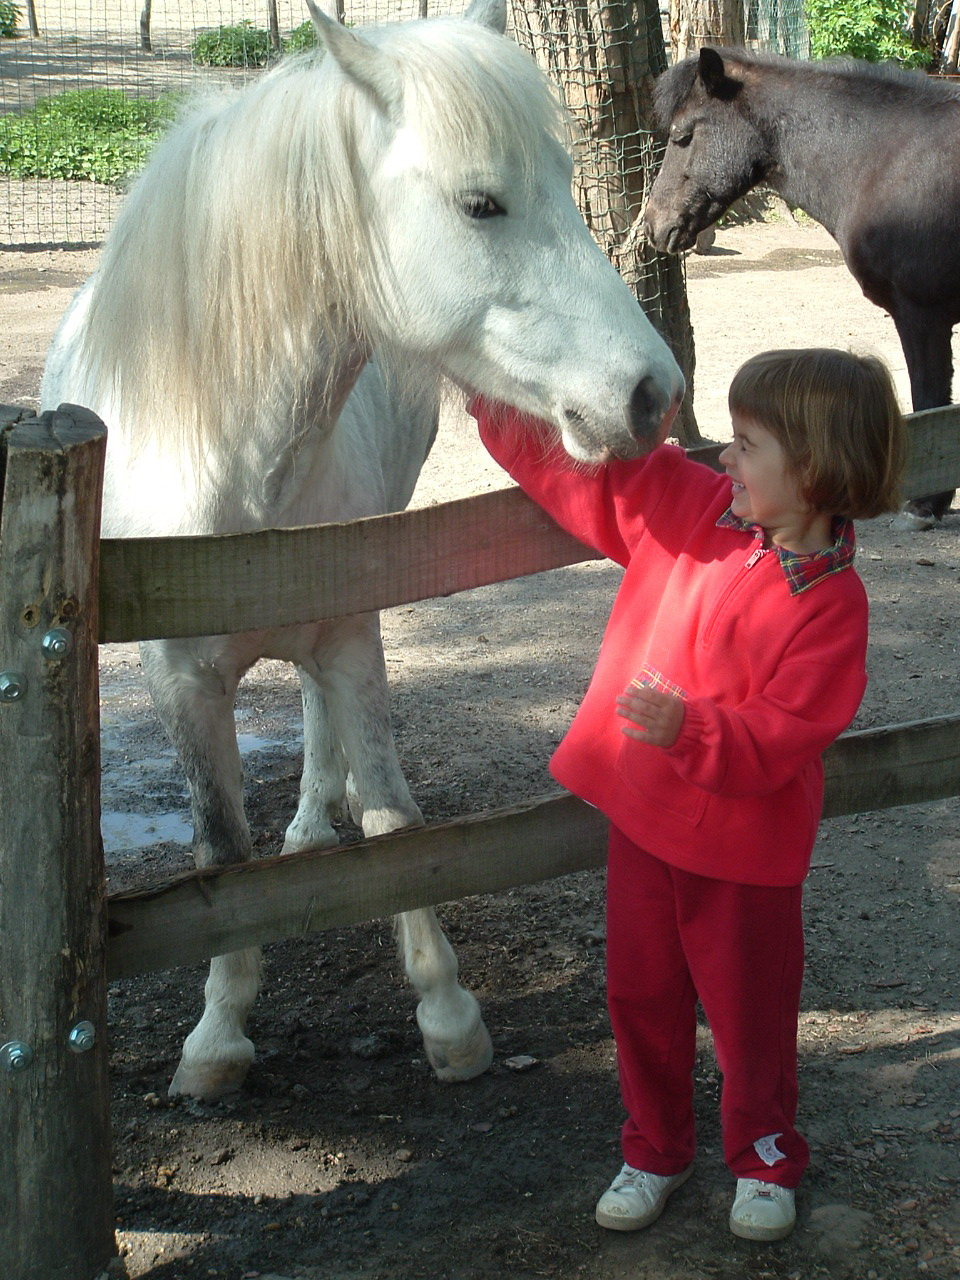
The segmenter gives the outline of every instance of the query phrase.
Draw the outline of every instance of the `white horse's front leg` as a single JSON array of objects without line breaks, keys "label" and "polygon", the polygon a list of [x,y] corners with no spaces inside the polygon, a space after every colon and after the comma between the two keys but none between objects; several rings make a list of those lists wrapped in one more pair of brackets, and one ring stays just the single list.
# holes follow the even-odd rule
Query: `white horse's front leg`
[{"label": "white horse's front leg", "polygon": [[428,1059],[438,1078],[447,1082],[466,1081],[486,1071],[493,1059],[493,1047],[476,998],[457,983],[458,966],[455,954],[440,927],[433,908],[399,914],[395,921],[401,955],[407,976],[421,998],[416,1014]]},{"label": "white horse's front leg", "polygon": [[[242,768],[236,737],[233,710],[238,678],[236,669],[222,653],[215,662],[202,641],[161,641],[141,645],[141,656],[148,685],[165,728],[175,746],[189,784],[194,825],[194,857],[198,866],[221,866],[251,859],[252,847],[242,802]],[[256,947],[213,958],[205,991],[205,1010],[200,1022],[185,1040],[182,1057],[170,1086],[170,1092],[210,1100],[241,1087],[254,1055],[254,1046],[245,1034],[246,1019],[260,986],[260,953]]]},{"label": "white horse's front leg", "polygon": [[[328,708],[345,753],[362,810],[363,834],[372,836],[424,822],[401,771],[391,731],[389,698],[377,615],[345,620],[318,650],[316,676],[326,692]],[[433,909],[410,912],[398,917],[398,935],[405,971],[421,1000],[416,1012],[428,1059],[441,1080],[466,1080],[486,1070],[492,1061],[492,1045],[475,998],[457,983],[458,969],[455,954],[439,926]]]},{"label": "white horse's front leg", "polygon": [[170,1096],[182,1094],[210,1101],[241,1087],[254,1057],[255,1048],[244,1032],[247,1017],[259,991],[261,979],[261,954],[259,948],[249,948],[213,958],[205,988],[205,1008],[201,1020],[185,1040],[179,1065],[169,1087]]}]

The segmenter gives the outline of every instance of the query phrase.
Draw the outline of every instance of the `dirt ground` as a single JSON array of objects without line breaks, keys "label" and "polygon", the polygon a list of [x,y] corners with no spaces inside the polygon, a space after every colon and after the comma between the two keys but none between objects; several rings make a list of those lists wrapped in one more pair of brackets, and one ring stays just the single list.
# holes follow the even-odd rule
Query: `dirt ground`
[{"label": "dirt ground", "polygon": [[[130,1280],[356,1280],[575,1280],[814,1280],[892,1280],[960,1276],[960,1010],[959,997],[960,803],[955,799],[825,822],[807,888],[808,964],[801,1028],[801,1123],[814,1149],[793,1237],[772,1247],[736,1240],[725,1227],[733,1183],[721,1161],[717,1118],[718,1074],[704,1027],[696,1071],[700,1148],[696,1172],[652,1229],[634,1236],[605,1232],[593,1223],[594,1202],[619,1166],[620,1108],[604,1000],[603,874],[591,873],[442,907],[440,914],[495,1041],[495,1064],[481,1079],[455,1088],[435,1083],[421,1055],[411,995],[400,979],[388,920],[268,948],[265,987],[250,1022],[258,1054],[243,1092],[216,1106],[166,1098],[166,1087],[201,1002],[204,970],[188,967],[111,985],[110,1020],[118,1239]],[[617,579],[609,565],[592,564],[389,612],[383,619],[399,747],[413,790],[429,821],[500,806],[553,790],[545,765],[585,686]],[[731,373],[746,356],[771,345],[831,344],[875,351],[889,360],[906,403],[904,364],[889,319],[865,302],[820,228],[783,222],[722,230],[712,251],[687,266],[698,353],[696,407],[705,435],[728,438],[724,398]],[[873,602],[870,685],[857,728],[909,720],[960,709],[960,511],[932,532],[905,536],[880,519],[860,526],[860,568]],[[113,884],[188,866],[189,830],[183,784],[150,711],[132,646],[103,650],[104,833]],[[0,401],[33,405],[46,342],[74,287],[95,262],[95,251],[0,253]],[[242,686],[238,715],[257,850],[275,852],[297,796],[300,745],[296,686],[281,664],[263,662]],[[414,501],[425,503],[501,485],[501,476],[462,423],[447,422]]]}]

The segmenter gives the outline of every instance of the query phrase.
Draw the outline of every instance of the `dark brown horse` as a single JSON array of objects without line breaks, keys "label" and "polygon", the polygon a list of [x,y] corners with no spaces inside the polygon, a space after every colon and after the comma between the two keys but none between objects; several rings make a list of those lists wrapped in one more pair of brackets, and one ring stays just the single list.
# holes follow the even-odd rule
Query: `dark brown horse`
[{"label": "dark brown horse", "polygon": [[[645,233],[658,250],[681,253],[737,199],[761,182],[820,222],[838,243],[846,263],[868,299],[891,314],[904,352],[915,410],[951,403],[952,364],[951,331],[960,318],[960,90],[926,75],[855,61],[801,62],[734,49],[706,49],[663,73],[656,85],[656,108],[668,136],[665,156],[645,209]],[[911,504],[902,520],[906,527],[927,528],[950,506],[951,494],[936,494]]]}]

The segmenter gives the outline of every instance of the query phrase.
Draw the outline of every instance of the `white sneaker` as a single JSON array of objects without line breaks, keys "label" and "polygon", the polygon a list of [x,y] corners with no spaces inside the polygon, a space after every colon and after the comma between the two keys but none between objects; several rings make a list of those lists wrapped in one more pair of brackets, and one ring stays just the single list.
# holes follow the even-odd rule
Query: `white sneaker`
[{"label": "white sneaker", "polygon": [[794,1228],[796,1219],[794,1190],[775,1184],[747,1178],[737,1180],[736,1193],[729,1220],[730,1230],[740,1238],[758,1241],[777,1241],[789,1235]]},{"label": "white sneaker", "polygon": [[677,1175],[663,1176],[645,1172],[624,1164],[620,1172],[597,1203],[595,1217],[599,1225],[611,1230],[634,1231],[647,1227],[660,1216],[671,1193],[689,1178],[693,1170],[692,1164]]}]

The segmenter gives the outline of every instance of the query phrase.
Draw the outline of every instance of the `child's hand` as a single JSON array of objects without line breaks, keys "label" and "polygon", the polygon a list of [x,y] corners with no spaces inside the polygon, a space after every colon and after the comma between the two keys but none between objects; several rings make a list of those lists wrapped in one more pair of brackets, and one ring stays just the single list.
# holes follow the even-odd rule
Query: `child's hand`
[{"label": "child's hand", "polygon": [[617,714],[631,722],[634,727],[623,726],[622,731],[626,736],[663,748],[671,747],[676,741],[683,725],[685,710],[682,698],[647,687],[631,684],[617,699]]}]

